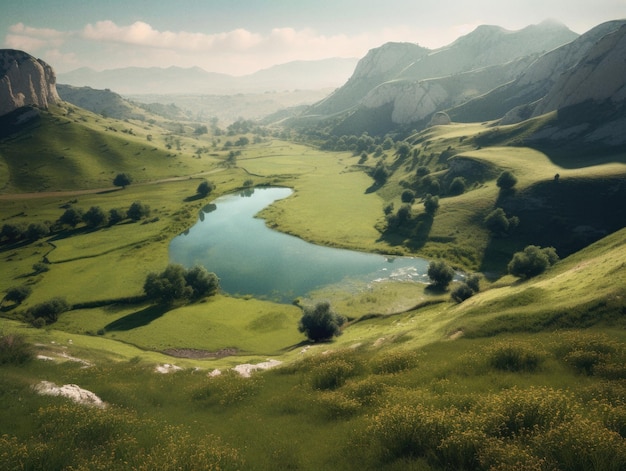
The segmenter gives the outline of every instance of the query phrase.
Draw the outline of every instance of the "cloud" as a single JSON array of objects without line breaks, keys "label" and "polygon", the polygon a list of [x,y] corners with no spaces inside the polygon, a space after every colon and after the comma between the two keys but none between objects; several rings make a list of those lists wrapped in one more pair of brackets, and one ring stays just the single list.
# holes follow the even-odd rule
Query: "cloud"
[{"label": "cloud", "polygon": [[198,51],[244,51],[258,44],[261,40],[260,35],[252,33],[244,29],[238,29],[228,32],[214,34],[162,31],[155,30],[152,26],[140,20],[128,26],[120,26],[109,20],[86,25],[82,32],[83,38],[95,41],[121,43],[147,47],[181,50]]},{"label": "cloud", "polygon": [[22,22],[9,26],[9,34],[6,35],[4,43],[6,47],[21,50],[35,51],[51,47],[58,48],[62,46],[65,41],[72,33],[69,33],[47,28],[36,28],[25,26]]}]

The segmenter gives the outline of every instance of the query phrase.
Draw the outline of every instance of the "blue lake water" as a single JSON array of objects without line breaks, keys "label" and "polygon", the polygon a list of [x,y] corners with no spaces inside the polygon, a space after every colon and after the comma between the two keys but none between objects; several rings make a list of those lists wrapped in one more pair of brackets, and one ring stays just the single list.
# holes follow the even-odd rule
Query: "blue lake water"
[{"label": "blue lake water", "polygon": [[257,213],[277,200],[289,197],[292,193],[292,189],[273,187],[250,190],[244,193],[222,196],[203,209],[197,222],[192,228],[172,240],[169,249],[170,261],[189,267],[200,264],[219,277],[222,291],[234,295],[247,295],[283,302],[291,302],[298,297],[329,285],[363,283],[386,280],[422,281],[429,282],[426,275],[428,263],[425,259],[406,257],[393,257],[319,246],[268,228],[263,220],[255,217]]}]

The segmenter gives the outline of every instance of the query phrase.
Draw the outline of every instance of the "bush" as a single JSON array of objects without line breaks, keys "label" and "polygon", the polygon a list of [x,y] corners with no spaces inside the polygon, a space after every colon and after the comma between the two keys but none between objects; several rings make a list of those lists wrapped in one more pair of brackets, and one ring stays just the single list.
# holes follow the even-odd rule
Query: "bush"
[{"label": "bush", "polygon": [[508,171],[503,171],[499,176],[496,182],[497,186],[502,190],[509,190],[513,188],[516,184],[518,180],[512,172]]},{"label": "bush", "polygon": [[108,219],[109,225],[114,225],[120,222],[126,218],[126,214],[123,211],[116,208],[113,208],[109,210]]},{"label": "bush", "polygon": [[79,209],[72,208],[68,208],[61,216],[58,221],[62,225],[67,225],[72,227],[76,227],[83,219],[83,212]]},{"label": "bush", "polygon": [[391,374],[396,373],[410,369],[417,365],[418,355],[413,351],[396,351],[394,352],[386,353],[374,362],[372,369],[374,373],[381,374]]},{"label": "bush", "polygon": [[71,307],[65,299],[60,297],[56,297],[48,301],[36,305],[29,309],[28,313],[35,319],[44,319],[48,325],[49,324],[56,322],[60,314],[71,309]]},{"label": "bush", "polygon": [[149,206],[142,203],[138,201],[132,203],[127,212],[127,217],[133,220],[133,221],[137,221],[141,219],[150,215],[150,210]]},{"label": "bush", "polygon": [[454,277],[454,270],[448,265],[442,261],[434,261],[430,263],[428,269],[427,274],[433,285],[444,289],[447,287]]},{"label": "bush", "polygon": [[535,371],[543,360],[543,355],[527,345],[519,342],[500,342],[490,348],[487,354],[489,365],[495,369],[503,371],[519,372],[524,371],[530,372]]},{"label": "bush", "polygon": [[24,336],[17,334],[8,334],[6,335],[0,335],[0,365],[5,364],[22,364],[34,358],[34,351],[32,345],[27,342]]},{"label": "bush", "polygon": [[23,285],[22,286],[14,287],[8,289],[5,295],[4,300],[6,301],[13,302],[17,304],[20,304],[31,294],[32,290],[29,286]]},{"label": "bush", "polygon": [[197,192],[200,196],[205,197],[209,195],[215,188],[215,186],[212,182],[206,181],[204,181],[199,184],[197,188]]},{"label": "bush", "polygon": [[430,194],[425,195],[424,204],[424,208],[426,213],[431,216],[434,216],[437,211],[439,207],[439,198]]},{"label": "bush", "polygon": [[555,264],[559,259],[554,247],[541,248],[537,246],[532,245],[525,247],[524,251],[515,253],[508,265],[508,272],[513,275],[523,279],[527,279],[538,275],[542,273],[549,267]]},{"label": "bush", "polygon": [[509,219],[502,208],[497,208],[486,216],[483,222],[488,229],[494,234],[501,235],[509,233],[519,225],[519,219],[515,215]]},{"label": "bush", "polygon": [[107,213],[98,206],[92,206],[83,216],[82,218],[86,225],[94,228],[99,226],[106,225],[108,221]]},{"label": "bush", "polygon": [[48,225],[42,222],[33,223],[29,224],[24,235],[26,239],[34,241],[34,240],[38,240],[50,234],[50,229]]},{"label": "bush", "polygon": [[474,292],[470,286],[466,283],[460,283],[453,289],[451,293],[451,297],[455,302],[460,303],[473,296]]},{"label": "bush", "polygon": [[449,194],[454,195],[460,195],[464,193],[466,189],[466,183],[464,178],[462,177],[455,177],[450,184],[450,185],[448,189]]},{"label": "bush", "polygon": [[305,334],[310,341],[320,341],[329,340],[333,337],[341,334],[341,327],[346,319],[331,310],[330,302],[319,302],[313,307],[305,307],[298,327],[299,331]]},{"label": "bush", "polygon": [[331,390],[336,389],[344,385],[347,378],[354,374],[354,365],[341,358],[332,358],[313,368],[311,372],[311,384],[314,389],[323,390]]},{"label": "bush", "polygon": [[412,203],[415,199],[415,194],[412,190],[408,189],[407,189],[402,192],[401,197],[401,201],[404,203]]}]

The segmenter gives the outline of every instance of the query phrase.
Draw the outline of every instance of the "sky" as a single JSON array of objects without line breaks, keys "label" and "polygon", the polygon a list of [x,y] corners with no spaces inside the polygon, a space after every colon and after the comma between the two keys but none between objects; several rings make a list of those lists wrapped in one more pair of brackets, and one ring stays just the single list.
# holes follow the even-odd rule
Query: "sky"
[{"label": "sky", "polygon": [[446,45],[483,24],[497,25],[509,30],[516,30],[550,19],[559,21],[580,35],[604,21],[626,18],[626,0],[415,0],[3,0],[0,9],[0,47],[22,50],[49,63],[59,73],[85,67],[101,70],[132,66],[143,67],[200,67],[211,72],[244,75],[275,65],[297,60],[316,60],[334,57],[361,58],[371,49],[390,41],[409,42],[433,49]]}]

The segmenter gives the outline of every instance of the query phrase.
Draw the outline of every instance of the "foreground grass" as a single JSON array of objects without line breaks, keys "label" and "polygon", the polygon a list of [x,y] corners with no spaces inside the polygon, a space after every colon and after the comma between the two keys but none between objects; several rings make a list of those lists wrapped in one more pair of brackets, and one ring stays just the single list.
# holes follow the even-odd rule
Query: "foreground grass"
[{"label": "foreground grass", "polygon": [[[160,469],[298,469],[354,469],[357,460],[361,469],[515,469],[523,464],[528,469],[621,469],[626,462],[624,358],[623,337],[601,331],[577,332],[438,342],[417,350],[400,343],[383,345],[365,344],[347,349],[331,347],[326,355],[302,354],[294,364],[245,379],[231,374],[210,378],[200,370],[188,370],[168,375],[156,375],[146,363],[134,361],[83,368],[77,364],[30,363],[25,367],[2,366],[0,419],[3,448],[0,458],[3,469],[74,467],[115,469],[129,466],[141,469],[161,459]],[[61,384],[73,382],[95,392],[110,405],[106,410],[90,410],[68,403],[66,399],[38,397],[28,388],[42,378]]]}]

